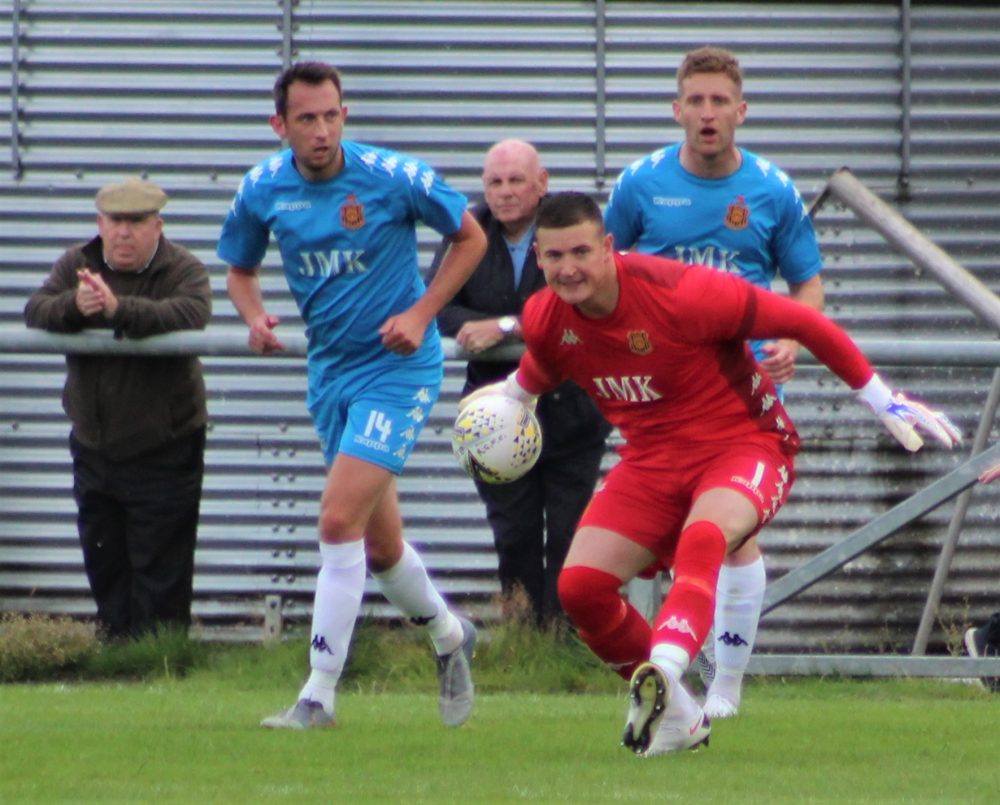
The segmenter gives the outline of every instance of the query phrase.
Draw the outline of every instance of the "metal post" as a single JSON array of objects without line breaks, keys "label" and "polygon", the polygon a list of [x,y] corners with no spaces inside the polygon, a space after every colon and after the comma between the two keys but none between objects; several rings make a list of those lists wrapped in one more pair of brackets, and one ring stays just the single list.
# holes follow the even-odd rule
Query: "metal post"
[{"label": "metal post", "polygon": [[606,155],[605,151],[606,127],[606,5],[605,0],[598,0],[595,5],[595,78],[596,86],[595,109],[595,187],[599,190],[604,187],[606,180]]},{"label": "metal post", "polygon": [[[912,649],[912,654],[917,656],[925,654],[930,633],[937,614],[944,587],[949,574],[952,560],[959,538],[971,496],[971,489],[965,489],[956,499],[955,508],[941,552]],[[984,450],[1000,401],[1000,369],[997,369],[981,416],[971,451],[973,457]]]},{"label": "metal post", "polygon": [[911,146],[912,98],[911,86],[912,80],[912,41],[911,8],[910,0],[902,0],[901,7],[901,123],[900,170],[897,182],[898,197],[900,201],[905,202],[910,200]]},{"label": "metal post", "polygon": [[23,174],[23,166],[20,155],[19,108],[19,52],[21,0],[14,0],[12,8],[11,77],[11,89],[10,93],[11,103],[11,155],[12,171],[14,179],[20,179]]},{"label": "metal post", "polygon": [[282,60],[282,70],[286,69],[291,66],[293,55],[293,6],[297,0],[281,0],[282,14],[281,32],[282,38],[280,55]]},{"label": "metal post", "polygon": [[977,476],[1000,459],[1000,443],[973,457],[946,475],[874,519],[840,542],[823,551],[802,565],[767,585],[762,611],[766,613],[841,568],[853,559],[887,538],[901,528],[977,483]]},{"label": "metal post", "polygon": [[283,627],[282,606],[282,597],[279,595],[267,595],[265,598],[264,621],[264,632],[263,637],[264,641],[271,641],[280,639]]},{"label": "metal post", "polygon": [[865,223],[874,228],[895,248],[914,262],[918,268],[925,270],[972,311],[985,324],[1000,334],[1000,298],[977,278],[918,230],[889,205],[869,190],[845,167],[831,175],[828,185],[831,193]]}]

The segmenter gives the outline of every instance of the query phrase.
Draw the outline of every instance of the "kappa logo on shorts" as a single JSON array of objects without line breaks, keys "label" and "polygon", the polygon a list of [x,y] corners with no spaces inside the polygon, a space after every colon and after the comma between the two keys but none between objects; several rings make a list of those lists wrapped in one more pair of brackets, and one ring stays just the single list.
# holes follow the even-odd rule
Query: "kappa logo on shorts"
[{"label": "kappa logo on shorts", "polygon": [[354,194],[349,194],[346,202],[341,206],[340,211],[341,224],[347,229],[352,230],[360,229],[365,223],[365,218],[363,205],[359,202]]}]

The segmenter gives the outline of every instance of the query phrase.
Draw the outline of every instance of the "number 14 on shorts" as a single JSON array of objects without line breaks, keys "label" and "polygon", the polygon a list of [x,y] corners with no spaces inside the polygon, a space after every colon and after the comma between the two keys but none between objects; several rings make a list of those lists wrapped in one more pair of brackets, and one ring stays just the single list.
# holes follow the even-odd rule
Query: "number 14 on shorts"
[{"label": "number 14 on shorts", "polygon": [[385,413],[381,411],[372,410],[369,415],[367,423],[364,432],[364,437],[371,438],[377,431],[379,441],[386,443],[392,432],[392,420],[386,417]]}]

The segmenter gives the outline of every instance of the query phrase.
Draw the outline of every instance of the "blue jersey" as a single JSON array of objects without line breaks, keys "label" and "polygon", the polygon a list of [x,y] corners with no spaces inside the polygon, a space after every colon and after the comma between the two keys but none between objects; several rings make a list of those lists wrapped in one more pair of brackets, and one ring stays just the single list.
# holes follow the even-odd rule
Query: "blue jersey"
[{"label": "blue jersey", "polygon": [[[800,194],[788,176],[770,162],[743,148],[741,166],[724,178],[701,178],[687,171],[680,163],[681,143],[658,150],[634,163],[621,172],[605,209],[605,225],[619,251],[629,249],[711,267],[737,275],[758,286],[769,289],[776,274],[792,285],[802,283],[819,273],[823,265],[813,225]],[[752,344],[758,360],[763,358],[759,341]]]},{"label": "blue jersey", "polygon": [[815,232],[802,198],[787,175],[771,163],[742,148],[742,166],[726,178],[708,179],[693,175],[680,165],[680,143],[639,159],[620,174],[605,210],[605,225],[619,251],[631,249],[730,272],[767,289],[777,273],[788,283],[800,284],[820,272],[821,260]]},{"label": "blue jersey", "polygon": [[447,186],[425,162],[390,150],[343,140],[344,169],[327,181],[309,182],[297,172],[290,149],[277,153],[251,169],[242,180],[225,221],[216,252],[221,260],[237,268],[252,269],[261,264],[273,231],[281,256],[286,278],[307,328],[310,392],[348,371],[381,373],[391,368],[418,369],[442,365],[442,350],[436,324],[432,321],[417,353],[404,357],[384,349],[378,330],[385,320],[410,308],[426,290],[418,270],[416,224],[420,220],[446,236],[458,231],[467,203],[466,197]]}]

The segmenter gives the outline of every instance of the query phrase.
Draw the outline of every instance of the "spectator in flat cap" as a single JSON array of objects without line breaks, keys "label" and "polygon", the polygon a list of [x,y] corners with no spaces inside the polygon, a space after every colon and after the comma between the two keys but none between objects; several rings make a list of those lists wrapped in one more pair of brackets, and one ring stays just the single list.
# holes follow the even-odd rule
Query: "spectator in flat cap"
[{"label": "spectator in flat cap", "polygon": [[[73,461],[73,492],[78,508],[78,529],[87,577],[96,603],[99,629],[109,638],[136,636],[165,624],[186,628],[190,622],[195,544],[203,475],[207,414],[201,366],[197,356],[114,356],[70,354],[66,358],[68,370],[62,404],[72,423],[69,445]],[[159,186],[136,177],[102,187],[96,197],[98,235],[88,242],[70,247],[56,262],[45,282],[30,298],[24,311],[26,325],[60,333],[74,333],[89,329],[111,329],[117,335],[137,339],[173,331],[205,328],[211,314],[211,289],[206,268],[193,254],[164,237],[160,212],[168,198]]]},{"label": "spectator in flat cap", "polygon": [[112,216],[142,216],[160,211],[168,200],[166,193],[155,184],[137,177],[129,177],[122,182],[107,185],[98,192],[95,205],[102,214]]}]

